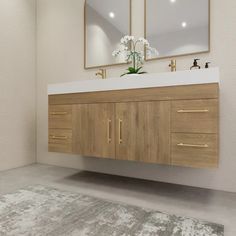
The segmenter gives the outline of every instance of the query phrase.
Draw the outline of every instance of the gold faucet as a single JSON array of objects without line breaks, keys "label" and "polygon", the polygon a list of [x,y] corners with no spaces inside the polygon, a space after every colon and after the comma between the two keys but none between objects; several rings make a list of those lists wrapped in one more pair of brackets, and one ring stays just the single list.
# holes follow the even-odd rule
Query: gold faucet
[{"label": "gold faucet", "polygon": [[96,74],[96,76],[100,76],[102,79],[106,79],[107,75],[106,73],[106,69],[99,69],[99,70]]},{"label": "gold faucet", "polygon": [[171,67],[171,72],[175,72],[177,69],[177,65],[176,60],[172,59],[170,64],[169,65],[170,69]]}]

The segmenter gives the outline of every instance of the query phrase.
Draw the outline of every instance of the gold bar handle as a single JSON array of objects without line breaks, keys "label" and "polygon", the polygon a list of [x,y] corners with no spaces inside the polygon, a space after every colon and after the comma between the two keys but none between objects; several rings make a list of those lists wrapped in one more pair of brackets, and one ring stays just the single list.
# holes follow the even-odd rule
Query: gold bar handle
[{"label": "gold bar handle", "polygon": [[210,147],[206,144],[190,144],[181,143],[177,144],[177,146],[182,147],[186,147],[201,148],[206,148]]},{"label": "gold bar handle", "polygon": [[204,109],[202,110],[179,110],[176,112],[181,113],[207,113],[210,111],[208,109]]},{"label": "gold bar handle", "polygon": [[67,115],[69,113],[65,112],[51,112],[50,115]]},{"label": "gold bar handle", "polygon": [[120,118],[119,120],[119,144],[122,144],[123,140],[122,139],[122,122],[123,122]]},{"label": "gold bar handle", "polygon": [[66,136],[50,136],[50,138],[56,140],[56,139],[59,140],[66,140],[69,138]]},{"label": "gold bar handle", "polygon": [[112,121],[109,119],[107,123],[107,139],[109,145],[112,141],[111,134],[111,125]]}]

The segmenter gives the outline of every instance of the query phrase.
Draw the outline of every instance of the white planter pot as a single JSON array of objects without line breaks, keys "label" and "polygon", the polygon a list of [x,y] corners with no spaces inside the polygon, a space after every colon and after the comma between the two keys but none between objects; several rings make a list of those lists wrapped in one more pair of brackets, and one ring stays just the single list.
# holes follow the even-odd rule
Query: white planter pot
[{"label": "white planter pot", "polygon": [[128,75],[124,75],[123,78],[138,78],[138,77],[142,78],[142,73],[141,75],[139,74],[126,74]]}]

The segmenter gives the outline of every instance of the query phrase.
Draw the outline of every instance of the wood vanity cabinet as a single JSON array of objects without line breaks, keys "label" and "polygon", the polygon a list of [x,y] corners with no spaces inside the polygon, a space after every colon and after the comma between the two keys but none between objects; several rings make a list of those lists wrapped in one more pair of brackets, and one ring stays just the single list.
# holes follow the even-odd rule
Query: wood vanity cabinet
[{"label": "wood vanity cabinet", "polygon": [[49,143],[49,151],[54,152],[59,152],[72,153],[72,105],[50,105],[49,108],[48,122],[49,122],[49,133],[48,137]]},{"label": "wood vanity cabinet", "polygon": [[127,90],[81,93],[54,95],[49,95],[49,151],[79,154],[84,156],[151,163],[200,168],[214,168],[218,166],[218,151],[219,103],[218,99],[219,95],[219,87],[217,83],[210,84],[178,86]]},{"label": "wood vanity cabinet", "polygon": [[83,104],[73,105],[73,152],[85,156],[90,156],[104,158],[115,158],[115,104],[109,103],[103,103],[99,104]]},{"label": "wood vanity cabinet", "polygon": [[160,101],[153,102],[134,102],[120,103],[116,104],[116,159],[125,160],[164,164],[170,164],[169,142],[170,124],[170,102]]}]

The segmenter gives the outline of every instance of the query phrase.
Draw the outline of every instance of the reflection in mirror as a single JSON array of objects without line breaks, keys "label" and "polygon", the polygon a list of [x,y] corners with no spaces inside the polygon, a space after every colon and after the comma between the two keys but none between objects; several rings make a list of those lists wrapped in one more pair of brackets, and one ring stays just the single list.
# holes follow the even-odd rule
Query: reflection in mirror
[{"label": "reflection in mirror", "polygon": [[210,49],[209,40],[210,42],[210,24],[209,20],[210,10],[210,0],[145,0],[146,2],[145,10],[146,18],[145,34],[150,44],[158,50],[158,56],[146,53],[146,60],[155,59],[176,56],[199,53],[204,52],[208,52]]},{"label": "reflection in mirror", "polygon": [[114,58],[111,53],[116,49],[120,42],[120,39],[125,35],[131,35],[131,13],[130,15],[131,7],[131,0],[86,0],[85,3],[85,68],[92,68],[125,63],[125,58],[121,56]]}]

